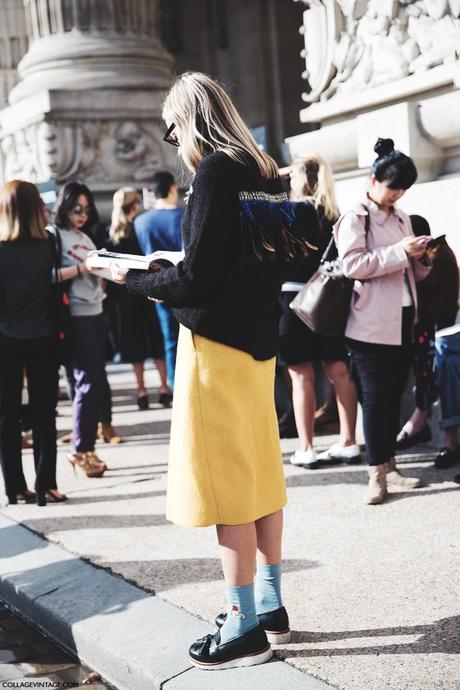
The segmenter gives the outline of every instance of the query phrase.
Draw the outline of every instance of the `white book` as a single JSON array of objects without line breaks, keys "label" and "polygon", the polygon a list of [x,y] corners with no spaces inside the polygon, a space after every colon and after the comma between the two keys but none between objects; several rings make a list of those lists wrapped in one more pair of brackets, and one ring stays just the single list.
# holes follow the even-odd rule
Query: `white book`
[{"label": "white book", "polygon": [[124,268],[129,269],[145,270],[145,271],[162,269],[177,265],[184,257],[184,252],[180,251],[159,251],[146,255],[135,255],[112,252],[103,249],[89,252],[86,260],[88,268],[95,274],[100,277],[112,281],[111,264],[115,263]]}]

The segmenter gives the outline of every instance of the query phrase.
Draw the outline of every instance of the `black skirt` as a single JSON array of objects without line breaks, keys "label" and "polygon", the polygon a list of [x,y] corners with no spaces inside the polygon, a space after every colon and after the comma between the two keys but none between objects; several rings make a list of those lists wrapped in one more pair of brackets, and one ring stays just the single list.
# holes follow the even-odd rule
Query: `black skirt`
[{"label": "black skirt", "polygon": [[155,309],[155,303],[145,298],[130,294],[126,287],[122,287],[116,296],[116,308],[117,338],[122,362],[129,363],[142,362],[149,358],[158,359],[165,359],[163,338]]},{"label": "black skirt", "polygon": [[307,327],[289,306],[297,294],[296,292],[282,292],[279,301],[280,312],[279,327],[279,354],[283,363],[289,365],[296,365],[308,362],[321,361],[347,361],[348,356],[343,337],[327,336],[316,334]]}]

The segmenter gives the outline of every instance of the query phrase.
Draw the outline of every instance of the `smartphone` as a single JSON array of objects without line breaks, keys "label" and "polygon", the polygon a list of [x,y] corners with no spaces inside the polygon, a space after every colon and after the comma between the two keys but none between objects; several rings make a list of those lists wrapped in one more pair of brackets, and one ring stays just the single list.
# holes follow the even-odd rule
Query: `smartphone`
[{"label": "smartphone", "polygon": [[445,234],[432,238],[434,237],[430,237],[427,242],[426,245],[428,247],[436,245],[443,241],[445,239],[446,235]]}]

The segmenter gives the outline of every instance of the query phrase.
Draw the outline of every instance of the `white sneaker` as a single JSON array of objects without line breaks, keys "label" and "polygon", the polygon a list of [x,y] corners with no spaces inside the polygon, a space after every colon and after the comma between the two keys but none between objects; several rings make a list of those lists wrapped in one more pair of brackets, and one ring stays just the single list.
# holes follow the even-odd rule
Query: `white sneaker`
[{"label": "white sneaker", "polygon": [[360,447],[356,444],[348,446],[342,446],[338,443],[334,443],[327,451],[320,453],[317,457],[318,462],[325,462],[347,464],[347,465],[358,464],[361,462],[361,456]]},{"label": "white sneaker", "polygon": [[290,461],[292,465],[305,467],[303,468],[307,469],[316,469],[319,465],[317,461],[317,455],[314,449],[309,449],[304,451],[300,450],[295,451],[294,455],[291,456]]}]

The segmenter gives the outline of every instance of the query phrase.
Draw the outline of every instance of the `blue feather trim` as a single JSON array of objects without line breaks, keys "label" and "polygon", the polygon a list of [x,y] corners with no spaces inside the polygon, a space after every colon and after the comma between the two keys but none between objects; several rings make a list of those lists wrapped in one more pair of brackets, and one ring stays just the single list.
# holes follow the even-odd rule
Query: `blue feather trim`
[{"label": "blue feather trim", "polygon": [[294,233],[295,225],[295,218],[292,204],[285,193],[275,194],[269,194],[265,192],[245,192],[239,192],[241,215],[245,234],[250,237],[253,251],[260,260],[276,252],[287,259],[308,253],[307,245],[304,240],[297,238]]}]

